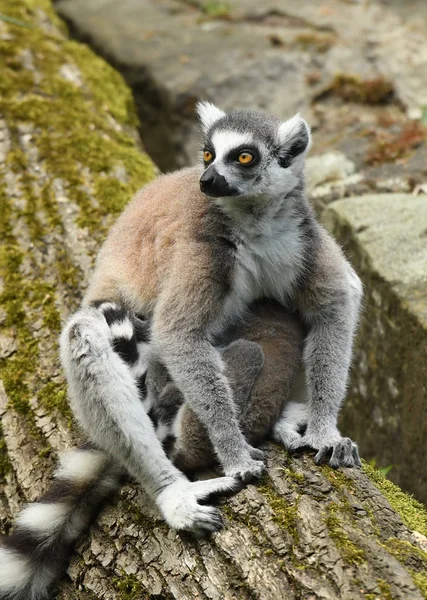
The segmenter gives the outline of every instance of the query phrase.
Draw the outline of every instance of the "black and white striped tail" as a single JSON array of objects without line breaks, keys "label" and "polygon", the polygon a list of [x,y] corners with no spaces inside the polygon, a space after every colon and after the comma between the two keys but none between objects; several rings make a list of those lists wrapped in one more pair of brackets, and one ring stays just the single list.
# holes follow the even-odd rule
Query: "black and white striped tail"
[{"label": "black and white striped tail", "polygon": [[96,301],[92,306],[98,309],[103,315],[110,329],[110,341],[114,350],[128,366],[132,374],[136,379],[140,392],[141,400],[144,401],[146,394],[146,374],[148,366],[149,352],[150,322],[143,317],[137,316],[122,306],[116,303],[108,301]]},{"label": "black and white striped tail", "polygon": [[[75,543],[88,528],[106,502],[120,486],[120,482],[123,472],[104,452],[93,449],[74,449],[64,455],[56,472],[51,489],[38,501],[26,506],[18,516],[14,530],[10,535],[0,538],[0,600],[46,600],[49,596],[49,592],[67,568]],[[138,382],[142,401],[145,396],[145,377],[148,360],[148,322],[138,318],[120,306],[110,302],[99,302],[95,306],[103,315],[110,329],[110,342],[113,348],[127,365]]]},{"label": "black and white striped tail", "polygon": [[56,472],[52,488],[38,501],[27,505],[19,515],[14,530],[11,534],[0,539],[0,600],[44,600],[48,598],[51,587],[65,572],[75,543],[88,528],[105,503],[119,487],[122,471],[102,451],[86,449],[74,449],[64,455]]}]

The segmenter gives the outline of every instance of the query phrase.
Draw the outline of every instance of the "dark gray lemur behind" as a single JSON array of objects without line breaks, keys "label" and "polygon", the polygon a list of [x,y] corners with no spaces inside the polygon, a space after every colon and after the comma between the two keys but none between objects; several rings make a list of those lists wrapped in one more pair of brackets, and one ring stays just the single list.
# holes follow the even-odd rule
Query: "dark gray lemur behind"
[{"label": "dark gray lemur behind", "polygon": [[[231,342],[222,352],[222,356],[233,393],[240,426],[249,443],[257,445],[274,433],[273,428],[278,421],[285,405],[289,399],[292,386],[301,364],[303,347],[304,329],[299,317],[283,308],[276,302],[264,300],[254,303],[245,320],[228,331],[224,341]],[[174,463],[185,472],[213,466],[216,461],[216,456],[206,430],[189,406],[185,404],[178,414],[174,430],[176,437],[168,449]],[[176,388],[168,391],[171,400],[174,392],[176,402],[179,392]],[[298,425],[306,425],[306,421]]]}]

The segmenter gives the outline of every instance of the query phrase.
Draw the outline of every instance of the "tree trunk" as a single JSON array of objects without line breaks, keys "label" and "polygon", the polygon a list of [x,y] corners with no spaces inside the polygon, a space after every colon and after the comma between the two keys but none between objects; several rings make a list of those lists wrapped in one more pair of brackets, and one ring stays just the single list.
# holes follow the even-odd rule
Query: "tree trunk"
[{"label": "tree trunk", "polygon": [[[0,96],[1,252],[0,411],[2,434],[0,440],[1,528],[7,533],[23,502],[34,500],[48,488],[57,453],[77,440],[66,401],[65,386],[58,359],[57,337],[63,320],[76,308],[87,284],[95,252],[112,220],[136,189],[154,176],[155,169],[136,141],[130,93],[117,73],[83,46],[70,41],[46,0],[0,0]],[[268,451],[268,474],[258,486],[250,486],[222,506],[227,526],[210,540],[195,540],[169,531],[144,493],[134,485],[127,485],[93,527],[90,537],[81,543],[58,593],[58,599],[138,599],[142,598],[211,599],[290,599],[427,598],[427,515],[424,509],[373,469],[334,471],[328,467],[316,467],[310,456],[291,459],[281,448],[271,446]]]}]

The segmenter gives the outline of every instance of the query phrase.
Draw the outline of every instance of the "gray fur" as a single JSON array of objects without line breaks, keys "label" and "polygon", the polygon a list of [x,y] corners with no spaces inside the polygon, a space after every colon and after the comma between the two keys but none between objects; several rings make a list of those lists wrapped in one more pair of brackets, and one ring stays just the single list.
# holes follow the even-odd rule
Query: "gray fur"
[{"label": "gray fur", "polygon": [[61,358],[67,378],[72,409],[80,425],[94,443],[115,459],[144,487],[154,500],[168,524],[176,529],[196,532],[215,531],[221,526],[220,514],[213,506],[200,505],[197,501],[214,493],[229,492],[239,487],[235,479],[227,477],[208,482],[190,483],[177,468],[172,465],[155,434],[153,426],[140,400],[137,386],[128,366],[113,350],[110,343],[110,330],[101,312],[96,308],[83,308],[69,322],[61,335]]},{"label": "gray fur", "polygon": [[[220,174],[222,189],[233,189],[233,195],[214,199],[231,219],[233,229],[241,241],[237,251],[237,265],[234,289],[230,294],[229,305],[234,306],[243,295],[249,302],[262,294],[297,309],[307,327],[304,354],[307,412],[307,426],[303,436],[295,431],[291,439],[283,435],[282,440],[291,451],[308,446],[317,450],[316,461],[323,460],[330,449],[332,453],[330,462],[332,466],[360,464],[355,445],[342,438],[337,428],[337,417],[345,395],[352,353],[353,339],[358,321],[362,295],[361,282],[335,242],[316,220],[305,192],[303,169],[304,157],[310,145],[309,130],[302,119],[295,117],[279,126],[275,120],[263,114],[250,111],[236,111],[209,121],[209,106],[203,117],[210,127],[206,129],[205,144],[215,157],[206,167]],[[231,144],[246,135],[248,142],[243,145],[256,148],[259,158],[247,177],[248,169],[229,159],[233,156]],[[289,160],[282,161],[290,149],[296,149],[296,154]],[[276,135],[271,134],[276,126]],[[307,136],[307,145],[302,141]]]},{"label": "gray fur", "polygon": [[[215,454],[205,426],[201,423],[196,414],[185,402],[184,396],[174,383],[168,383],[160,396],[155,414],[157,422],[156,434],[162,441],[166,440],[171,436],[169,455],[176,466],[185,472],[191,471],[198,468],[211,466],[215,461]],[[236,414],[241,422],[248,404],[251,391],[264,363],[263,353],[258,343],[243,340],[237,340],[219,351],[225,367],[225,373],[230,383]]]}]

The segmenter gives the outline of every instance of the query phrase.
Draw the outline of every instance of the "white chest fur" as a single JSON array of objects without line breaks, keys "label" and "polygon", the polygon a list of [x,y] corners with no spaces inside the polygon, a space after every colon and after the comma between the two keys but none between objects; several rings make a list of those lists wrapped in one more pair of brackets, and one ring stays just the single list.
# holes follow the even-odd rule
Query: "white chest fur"
[{"label": "white chest fur", "polygon": [[235,286],[238,294],[243,293],[248,303],[261,297],[269,297],[283,303],[292,296],[302,265],[302,245],[298,230],[291,229],[272,232],[270,236],[261,236],[251,239],[246,239],[238,249],[237,257]]},{"label": "white chest fur", "polygon": [[297,222],[279,222],[265,227],[263,231],[248,235],[240,236],[242,240],[237,249],[235,270],[231,292],[227,299],[224,314],[226,321],[239,315],[253,301],[259,298],[265,297],[274,299],[283,304],[288,304],[292,301],[292,297],[299,276],[303,267],[303,240]]}]

